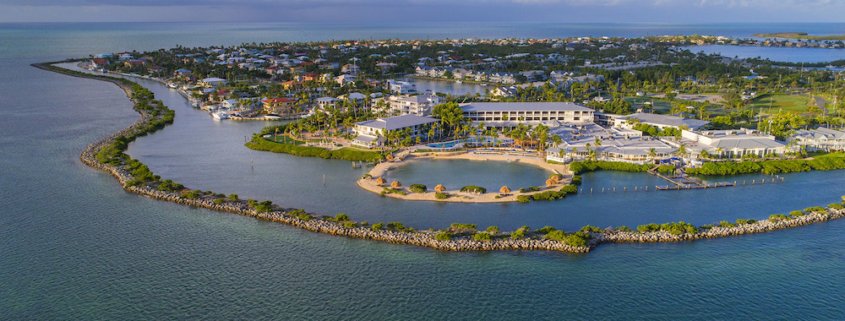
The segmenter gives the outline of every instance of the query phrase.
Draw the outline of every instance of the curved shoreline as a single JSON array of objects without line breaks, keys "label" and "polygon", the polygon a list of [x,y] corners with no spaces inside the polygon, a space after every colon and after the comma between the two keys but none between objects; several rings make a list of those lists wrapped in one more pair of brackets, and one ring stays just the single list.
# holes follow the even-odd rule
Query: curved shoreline
[{"label": "curved shoreline", "polygon": [[[529,158],[516,157],[511,155],[493,154],[479,154],[471,152],[451,153],[444,154],[433,152],[417,155],[411,154],[399,161],[387,161],[379,163],[368,172],[368,176],[359,178],[356,182],[358,186],[367,191],[384,196],[409,201],[425,201],[463,203],[499,203],[518,202],[518,196],[528,196],[559,189],[570,183],[572,176],[566,165],[548,163],[537,157]],[[396,168],[410,165],[409,163],[419,159],[446,160],[492,161],[501,162],[511,162],[538,167],[554,174],[564,175],[562,179],[555,184],[547,186],[542,182],[538,182],[537,186],[544,186],[539,190],[525,193],[515,190],[506,194],[502,194],[497,191],[482,193],[462,192],[458,190],[446,190],[442,192],[450,196],[444,199],[438,199],[434,190],[422,193],[414,193],[404,187],[399,189],[405,193],[385,193],[386,186],[378,185],[377,177],[382,177],[389,171]]]},{"label": "curved shoreline", "polygon": [[[248,202],[224,200],[204,195],[194,198],[186,198],[182,193],[161,191],[146,184],[140,186],[130,185],[134,178],[128,170],[120,166],[100,162],[97,158],[97,153],[120,137],[148,133],[144,127],[156,118],[140,109],[140,118],[127,127],[86,146],[79,159],[90,167],[107,172],[117,179],[123,189],[129,192],[164,201],[242,215],[285,224],[315,232],[390,243],[420,246],[447,251],[539,250],[573,253],[587,253],[598,245],[608,243],[643,243],[688,241],[767,232],[807,225],[845,217],[845,211],[841,208],[815,208],[800,216],[763,220],[728,227],[696,228],[695,232],[675,234],[664,231],[637,232],[610,230],[589,231],[583,232],[590,237],[588,246],[573,246],[560,241],[540,238],[534,232],[521,239],[507,238],[507,234],[496,233],[487,241],[475,240],[470,236],[460,234],[447,240],[438,239],[439,232],[434,231],[392,230],[376,229],[357,225],[347,226],[349,221],[340,221],[323,218],[294,209],[283,209],[273,205],[268,211],[260,211]],[[121,88],[131,100],[133,89],[126,83],[133,83],[129,80],[77,72],[52,65],[59,62],[32,64],[37,68],[71,76],[105,81],[113,83]]]}]

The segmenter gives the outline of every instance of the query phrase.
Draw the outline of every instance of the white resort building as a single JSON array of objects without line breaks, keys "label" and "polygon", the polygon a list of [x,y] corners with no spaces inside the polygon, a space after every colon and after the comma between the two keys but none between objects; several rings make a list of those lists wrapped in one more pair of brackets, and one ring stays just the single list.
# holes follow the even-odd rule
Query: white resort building
[{"label": "white resort building", "polygon": [[548,150],[547,160],[559,162],[568,162],[572,160],[581,160],[593,157],[598,160],[618,161],[636,163],[648,163],[671,157],[677,148],[661,140],[650,137],[643,137],[639,131],[616,128],[604,128],[595,124],[586,125],[565,125],[551,131],[562,138],[561,144]]},{"label": "white resort building", "polygon": [[786,147],[783,143],[776,141],[774,136],[749,129],[740,129],[736,130],[710,130],[695,132],[683,129],[681,142],[688,150],[694,158],[703,151],[705,151],[714,157],[723,158],[740,158],[744,156],[753,155],[759,157],[763,157],[769,155],[783,155],[786,151]]},{"label": "white resort building", "polygon": [[410,114],[420,116],[426,116],[431,115],[434,106],[440,103],[440,98],[435,94],[428,91],[426,93],[418,95],[391,95],[386,100],[390,114],[406,115]]},{"label": "white resort building", "polygon": [[463,113],[466,118],[476,124],[483,123],[490,128],[512,128],[520,124],[535,125],[542,124],[551,128],[558,127],[564,124],[592,124],[594,117],[593,109],[569,102],[477,102],[473,103],[462,104]]},{"label": "white resort building", "polygon": [[382,146],[385,140],[384,133],[392,131],[410,129],[411,138],[424,135],[429,125],[437,121],[436,119],[428,117],[415,115],[403,115],[401,116],[375,119],[356,123],[354,130],[357,136],[352,142],[353,145],[369,148]]},{"label": "white resort building", "polygon": [[688,119],[680,117],[668,115],[647,113],[636,113],[629,115],[612,115],[608,114],[602,115],[608,119],[607,122],[611,125],[626,128],[633,128],[634,125],[638,123],[650,125],[662,129],[668,128],[685,129],[696,131],[710,122],[696,119]]},{"label": "white resort building", "polygon": [[793,135],[789,139],[790,142],[799,146],[804,147],[809,151],[841,151],[845,150],[845,132],[838,130],[820,127],[821,128],[806,130],[799,130]]}]

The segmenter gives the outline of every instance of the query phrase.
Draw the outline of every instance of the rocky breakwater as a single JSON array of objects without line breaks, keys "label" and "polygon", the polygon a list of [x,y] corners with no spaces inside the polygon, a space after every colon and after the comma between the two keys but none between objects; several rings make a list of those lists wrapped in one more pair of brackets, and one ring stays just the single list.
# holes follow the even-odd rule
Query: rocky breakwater
[{"label": "rocky breakwater", "polygon": [[741,235],[763,233],[792,228],[839,219],[845,217],[845,209],[829,207],[827,208],[817,208],[800,216],[784,216],[741,224],[729,224],[729,226],[706,226],[698,228],[695,233],[673,233],[664,230],[643,232],[629,231],[618,231],[610,230],[594,234],[593,244],[597,245],[603,243],[646,243],[691,241],[705,239],[721,238]]}]

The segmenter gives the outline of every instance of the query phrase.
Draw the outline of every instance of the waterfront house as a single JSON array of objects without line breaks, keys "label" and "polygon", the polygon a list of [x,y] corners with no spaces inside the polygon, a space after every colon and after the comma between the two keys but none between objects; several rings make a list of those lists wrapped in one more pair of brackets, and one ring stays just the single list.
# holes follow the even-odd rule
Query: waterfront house
[{"label": "waterfront house", "polygon": [[375,119],[356,123],[354,129],[356,137],[352,142],[353,145],[369,148],[381,146],[385,143],[385,135],[392,131],[409,130],[411,138],[420,137],[426,134],[429,126],[438,120],[429,117],[414,115],[402,115],[393,117]]},{"label": "waterfront house", "polygon": [[276,98],[265,98],[262,102],[263,111],[268,114],[273,114],[283,116],[294,114],[295,100],[291,98],[281,97]]},{"label": "waterfront house", "polygon": [[595,112],[591,109],[571,102],[476,102],[472,103],[461,104],[464,116],[474,123],[484,123],[487,127],[504,128],[512,128],[520,124],[534,125],[543,124],[549,127],[556,127],[566,124],[589,124],[593,122]]},{"label": "waterfront house", "polygon": [[389,89],[392,92],[401,95],[415,94],[417,91],[415,84],[410,82],[402,81],[397,81],[392,80],[388,81]]}]

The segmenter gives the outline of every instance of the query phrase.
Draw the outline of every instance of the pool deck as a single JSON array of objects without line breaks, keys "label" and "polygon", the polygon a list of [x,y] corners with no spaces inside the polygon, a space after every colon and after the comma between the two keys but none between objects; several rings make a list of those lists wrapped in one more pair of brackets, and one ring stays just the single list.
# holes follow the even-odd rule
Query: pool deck
[{"label": "pool deck", "polygon": [[[557,184],[547,187],[535,192],[521,193],[516,186],[508,186],[512,191],[506,195],[499,194],[498,189],[483,194],[466,192],[462,192],[457,189],[444,191],[451,196],[445,199],[437,199],[434,191],[422,193],[414,193],[409,191],[405,185],[400,188],[407,194],[391,193],[385,193],[384,196],[406,200],[421,201],[453,202],[470,203],[492,203],[515,202],[518,195],[529,195],[546,191],[559,189],[571,181],[572,174],[566,165],[548,163],[542,158],[538,156],[531,156],[495,153],[469,152],[457,153],[431,153],[411,154],[406,152],[398,155],[396,160],[377,164],[368,174],[373,178],[360,178],[357,182],[358,186],[368,191],[381,195],[391,182],[379,186],[376,179],[385,175],[389,170],[408,165],[411,160],[425,159],[444,160],[497,161],[531,165],[542,168],[552,173],[560,174],[565,177]],[[467,182],[460,186],[450,186],[459,188],[472,183]],[[545,182],[537,182],[536,186],[545,186]],[[433,186],[428,186],[429,190],[433,190]],[[405,184],[412,184],[415,182],[405,182]]]}]

